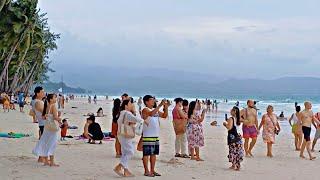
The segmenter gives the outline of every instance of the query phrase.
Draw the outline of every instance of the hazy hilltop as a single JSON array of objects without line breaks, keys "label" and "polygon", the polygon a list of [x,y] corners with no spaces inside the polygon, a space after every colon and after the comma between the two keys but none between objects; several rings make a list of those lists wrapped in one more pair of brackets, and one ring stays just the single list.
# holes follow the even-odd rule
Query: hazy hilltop
[{"label": "hazy hilltop", "polygon": [[50,76],[53,81],[59,81],[62,73],[66,83],[72,86],[81,87],[96,93],[119,94],[123,92],[128,92],[137,95],[142,95],[148,93],[160,95],[168,95],[201,96],[224,95],[310,95],[316,95],[320,94],[320,78],[306,77],[286,77],[272,80],[250,79],[241,79],[226,77],[221,77],[203,73],[199,73],[175,70],[169,70],[157,68],[122,68],[92,67],[88,66],[84,67],[78,66],[62,66],[54,69],[58,72]]}]

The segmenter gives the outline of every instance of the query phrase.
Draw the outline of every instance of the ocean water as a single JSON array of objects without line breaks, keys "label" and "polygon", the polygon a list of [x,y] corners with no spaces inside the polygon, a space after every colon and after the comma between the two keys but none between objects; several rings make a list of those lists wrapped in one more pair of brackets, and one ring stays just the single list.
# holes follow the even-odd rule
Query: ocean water
[{"label": "ocean water", "polygon": [[[257,103],[256,106],[258,110],[258,119],[260,123],[262,115],[266,113],[266,109],[268,105],[272,105],[274,108],[274,113],[279,116],[283,110],[285,118],[289,119],[291,115],[295,112],[295,102],[297,102],[303,109],[304,107],[303,103],[306,101],[311,101],[313,105],[313,112],[320,112],[320,97],[316,96],[310,96],[295,95],[291,96],[237,96],[211,97],[207,99],[213,100],[217,100],[218,104],[218,110],[209,112],[206,113],[206,118],[204,123],[210,124],[213,120],[217,121],[219,126],[222,126],[222,124],[225,120],[225,114],[230,115],[230,111],[235,105],[238,100],[240,104],[240,109],[245,108],[246,106],[247,99],[252,99],[258,102]],[[279,121],[282,129],[282,133],[291,134],[291,127],[288,122],[288,119],[283,121]],[[172,119],[171,111],[174,106],[174,97],[167,96],[167,97],[156,96],[157,100],[166,99],[172,101],[173,105],[169,109],[169,119]],[[186,99],[190,102],[197,99],[201,100],[205,100],[205,97],[181,97]],[[99,95],[101,96],[97,96],[98,100],[105,100],[107,96],[103,96]],[[108,96],[108,99],[111,100],[116,98],[120,98],[120,96]],[[133,95],[133,98],[137,101],[139,97]],[[313,136],[315,131],[313,128],[312,132]],[[226,98],[229,102],[224,102]],[[241,128],[238,129],[241,131]]]}]

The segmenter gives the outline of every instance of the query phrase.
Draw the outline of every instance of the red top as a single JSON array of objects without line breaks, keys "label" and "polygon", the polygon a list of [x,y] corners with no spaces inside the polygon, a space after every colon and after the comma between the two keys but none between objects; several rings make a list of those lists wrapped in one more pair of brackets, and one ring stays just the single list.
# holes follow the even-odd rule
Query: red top
[{"label": "red top", "polygon": [[67,126],[63,126],[65,127],[61,128],[61,137],[65,137],[67,135],[67,131],[68,127]]}]

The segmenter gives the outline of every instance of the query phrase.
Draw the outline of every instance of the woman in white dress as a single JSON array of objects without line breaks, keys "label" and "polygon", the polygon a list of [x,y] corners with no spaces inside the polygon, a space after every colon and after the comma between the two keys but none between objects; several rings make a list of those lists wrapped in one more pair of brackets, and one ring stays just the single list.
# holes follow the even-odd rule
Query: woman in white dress
[{"label": "woman in white dress", "polygon": [[[58,113],[57,109],[55,105],[57,101],[57,96],[54,94],[48,94],[46,102],[45,100],[43,116],[44,114],[46,118],[47,119],[43,134],[40,139],[33,151],[33,154],[40,157],[43,161],[44,165],[55,166],[55,167],[60,166],[54,162],[54,154],[57,144],[58,140],[58,136],[59,124],[61,124],[61,119],[62,118],[58,117]],[[49,126],[50,122],[54,122],[57,127]],[[49,156],[50,160],[47,160]]]},{"label": "woman in white dress", "polygon": [[128,137],[124,136],[121,132],[121,127],[125,124],[129,125],[132,127],[132,131],[135,132],[135,129],[136,123],[142,123],[144,120],[137,116],[135,116],[134,104],[132,104],[130,100],[124,100],[120,108],[121,112],[118,121],[118,131],[117,136],[119,139],[121,146],[121,150],[122,154],[120,162],[114,169],[115,172],[120,176],[126,177],[130,177],[135,176],[129,171],[128,167],[128,163],[131,158],[134,154],[134,138],[132,137]]}]

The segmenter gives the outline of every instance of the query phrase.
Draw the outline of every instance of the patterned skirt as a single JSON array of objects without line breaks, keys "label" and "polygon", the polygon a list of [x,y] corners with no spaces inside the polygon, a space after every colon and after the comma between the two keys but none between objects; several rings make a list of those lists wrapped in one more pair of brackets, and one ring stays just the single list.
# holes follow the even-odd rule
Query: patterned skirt
[{"label": "patterned skirt", "polygon": [[242,142],[238,142],[240,143],[235,143],[229,144],[229,153],[228,158],[230,163],[231,162],[234,167],[235,165],[235,168],[240,168],[240,163],[243,161],[244,153],[242,145]]}]

